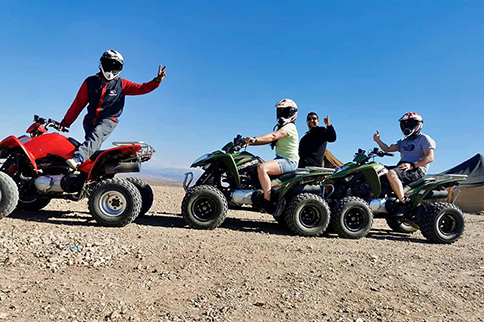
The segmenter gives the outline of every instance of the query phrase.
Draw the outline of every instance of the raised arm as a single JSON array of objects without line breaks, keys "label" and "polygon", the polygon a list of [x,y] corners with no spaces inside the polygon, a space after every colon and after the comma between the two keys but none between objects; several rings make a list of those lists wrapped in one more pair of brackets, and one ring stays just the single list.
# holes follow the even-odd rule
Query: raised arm
[{"label": "raised arm", "polygon": [[382,141],[381,142],[379,131],[377,130],[373,137],[374,140],[384,152],[395,152],[399,151],[399,147],[395,144],[392,144],[389,146]]},{"label": "raised arm", "polygon": [[334,128],[330,122],[329,118],[331,117],[328,114],[327,117],[323,119],[324,122],[326,126],[325,137],[325,141],[330,142],[335,142],[336,140],[336,133]]},{"label": "raised arm", "polygon": [[160,84],[165,77],[166,77],[165,66],[162,68],[160,64],[157,76],[152,80],[148,82],[141,84],[135,83],[127,80],[123,78],[122,81],[123,91],[125,95],[141,95],[146,94],[156,89]]}]

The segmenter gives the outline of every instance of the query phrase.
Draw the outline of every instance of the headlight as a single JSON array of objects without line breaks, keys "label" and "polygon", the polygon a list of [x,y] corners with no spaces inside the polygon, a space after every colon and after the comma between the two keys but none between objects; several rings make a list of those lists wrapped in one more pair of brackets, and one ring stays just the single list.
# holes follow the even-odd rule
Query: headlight
[{"label": "headlight", "polygon": [[335,174],[342,171],[346,170],[346,167],[345,166],[341,166],[336,168],[335,169],[333,174]]},{"label": "headlight", "polygon": [[205,154],[201,156],[192,163],[195,164],[196,164],[204,160],[209,158],[212,155],[210,154]]}]

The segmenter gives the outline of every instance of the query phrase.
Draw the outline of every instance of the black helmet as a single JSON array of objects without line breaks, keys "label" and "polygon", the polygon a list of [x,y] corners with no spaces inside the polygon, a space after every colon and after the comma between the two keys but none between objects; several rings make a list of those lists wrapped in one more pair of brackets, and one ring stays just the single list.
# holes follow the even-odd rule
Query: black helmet
[{"label": "black helmet", "polygon": [[100,59],[99,68],[106,79],[110,81],[115,78],[121,73],[124,63],[124,59],[122,55],[118,52],[114,50],[109,50],[104,52]]}]

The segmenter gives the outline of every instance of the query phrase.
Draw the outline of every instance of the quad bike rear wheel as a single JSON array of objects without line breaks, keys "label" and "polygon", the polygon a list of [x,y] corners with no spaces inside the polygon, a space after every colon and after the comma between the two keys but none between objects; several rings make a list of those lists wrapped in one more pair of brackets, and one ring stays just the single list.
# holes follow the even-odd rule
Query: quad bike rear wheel
[{"label": "quad bike rear wheel", "polygon": [[419,229],[418,228],[412,225],[406,220],[404,218],[396,217],[390,217],[385,219],[388,225],[393,231],[401,233],[410,234],[415,232]]},{"label": "quad bike rear wheel", "polygon": [[185,196],[182,203],[182,214],[187,224],[196,229],[214,229],[220,226],[227,216],[228,206],[226,198],[220,190],[215,187],[207,185],[199,185],[201,186],[196,186],[189,190]]},{"label": "quad bike rear wheel", "polygon": [[373,223],[373,214],[367,202],[361,198],[352,196],[342,198],[334,205],[334,213],[331,214],[331,221],[332,229],[336,231],[340,237],[344,238],[357,239],[361,238],[367,235],[371,228]]},{"label": "quad bike rear wheel", "polygon": [[114,227],[122,227],[130,223],[139,215],[142,204],[142,198],[140,193],[134,184],[125,179],[117,178],[113,178],[102,181],[95,186],[91,192],[89,199],[89,209],[91,214],[100,225]]},{"label": "quad bike rear wheel", "polygon": [[430,241],[437,243],[450,244],[462,237],[465,229],[465,222],[462,210],[454,204],[443,202],[438,202],[425,205],[427,212],[423,216],[420,226],[421,231],[424,237]]},{"label": "quad bike rear wheel", "polygon": [[14,180],[4,172],[0,172],[0,218],[6,217],[12,213],[15,209],[17,205],[19,198],[19,194],[17,186]]},{"label": "quad bike rear wheel", "polygon": [[286,209],[284,216],[287,227],[295,234],[303,236],[318,236],[326,230],[330,220],[330,209],[326,202],[320,196],[310,193],[302,193],[293,197]]},{"label": "quad bike rear wheel", "polygon": [[44,208],[50,203],[51,199],[52,198],[35,198],[31,200],[23,200],[19,199],[17,206],[17,209],[28,211],[36,211],[40,210]]},{"label": "quad bike rear wheel", "polygon": [[150,185],[143,180],[143,179],[135,177],[129,177],[125,179],[127,180],[136,186],[140,193],[142,198],[142,204],[139,216],[142,216],[146,214],[150,209],[153,203],[154,199],[154,194],[152,189]]}]

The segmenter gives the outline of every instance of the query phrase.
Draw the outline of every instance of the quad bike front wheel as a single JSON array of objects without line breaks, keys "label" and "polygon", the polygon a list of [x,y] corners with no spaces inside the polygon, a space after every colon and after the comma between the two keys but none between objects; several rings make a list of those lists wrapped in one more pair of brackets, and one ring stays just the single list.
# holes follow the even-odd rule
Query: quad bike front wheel
[{"label": "quad bike front wheel", "polygon": [[182,216],[190,227],[198,229],[214,229],[220,226],[227,216],[228,206],[226,198],[220,190],[215,187],[207,185],[199,185],[201,186],[196,186],[189,190],[185,196],[182,203]]},{"label": "quad bike front wheel", "polygon": [[0,218],[6,217],[12,213],[15,209],[17,205],[19,198],[19,194],[17,186],[14,180],[9,176],[6,173],[0,172]]},{"label": "quad bike front wheel", "polygon": [[339,236],[343,238],[358,239],[367,235],[371,228],[373,223],[373,214],[367,202],[358,197],[351,196],[349,197],[344,197],[335,204],[334,209],[334,213],[331,214],[331,223],[333,230],[337,232]]},{"label": "quad bike front wheel", "polygon": [[52,198],[35,198],[31,200],[23,200],[19,199],[17,206],[17,209],[28,211],[36,211],[40,210],[44,208],[50,203],[51,199]]},{"label": "quad bike front wheel", "polygon": [[139,191],[141,195],[142,200],[142,204],[139,216],[142,216],[146,214],[150,209],[153,203],[154,199],[154,194],[152,189],[150,185],[143,180],[143,179],[135,177],[129,177],[125,179],[133,184],[134,184]]},{"label": "quad bike front wheel", "polygon": [[287,227],[295,234],[303,236],[317,236],[324,232],[328,226],[330,219],[330,210],[328,204],[320,196],[310,193],[302,193],[293,197],[286,209],[284,216]]},{"label": "quad bike front wheel", "polygon": [[437,243],[450,244],[458,240],[463,235],[465,227],[465,222],[462,210],[454,204],[443,202],[438,202],[425,205],[426,210],[426,214],[423,215],[420,226],[421,231],[424,237],[430,241]]},{"label": "quad bike front wheel", "polygon": [[399,217],[390,217],[385,219],[388,225],[393,231],[401,233],[410,234],[415,232],[419,229],[418,228],[410,224],[406,219]]},{"label": "quad bike front wheel", "polygon": [[139,215],[142,204],[142,198],[140,193],[134,184],[125,179],[117,178],[104,180],[97,184],[91,192],[89,199],[89,209],[91,214],[100,225],[114,227],[122,227],[130,223]]}]

